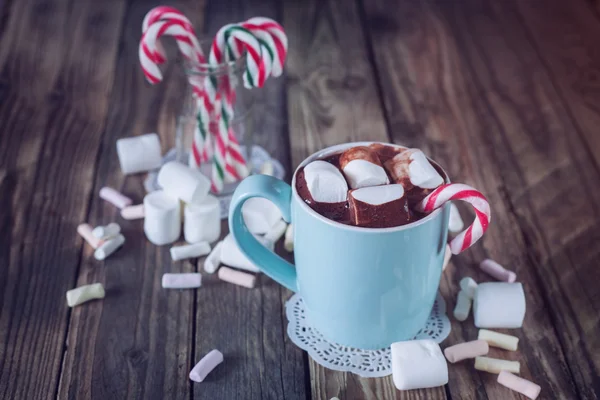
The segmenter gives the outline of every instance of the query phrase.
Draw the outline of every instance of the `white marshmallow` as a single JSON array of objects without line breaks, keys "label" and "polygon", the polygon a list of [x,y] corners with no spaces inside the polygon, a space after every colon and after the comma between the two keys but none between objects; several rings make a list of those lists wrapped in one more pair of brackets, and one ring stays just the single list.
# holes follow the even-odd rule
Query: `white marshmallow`
[{"label": "white marshmallow", "polygon": [[177,246],[171,247],[170,251],[171,257],[173,261],[177,261],[190,258],[195,258],[204,256],[210,253],[211,248],[208,242],[200,242],[196,243],[182,246]]},{"label": "white marshmallow", "polygon": [[93,229],[92,233],[96,238],[103,239],[107,239],[115,236],[121,232],[121,228],[118,224],[113,222],[105,226],[98,226]]},{"label": "white marshmallow", "polygon": [[249,231],[254,234],[264,234],[271,230],[271,228],[283,217],[279,208],[273,203],[265,198],[255,197],[245,201],[242,207],[242,213],[244,221]]},{"label": "white marshmallow", "polygon": [[265,161],[260,168],[260,174],[271,176],[274,176],[274,167],[272,162],[270,161]]},{"label": "white marshmallow", "polygon": [[[229,266],[253,272],[260,272],[260,269],[243,254],[239,248],[232,234],[228,234],[223,241],[223,244],[221,250],[221,262]],[[257,240],[271,250],[273,250],[273,243],[267,242],[263,239],[259,237],[256,237]]]},{"label": "white marshmallow", "polygon": [[350,188],[355,189],[380,185],[384,185],[389,183],[389,179],[383,167],[362,159],[355,159],[347,163],[343,170],[344,174],[348,181]]},{"label": "white marshmallow", "polygon": [[119,139],[116,144],[118,157],[123,174],[133,174],[159,168],[162,163],[160,139],[156,133],[147,134],[133,137]]},{"label": "white marshmallow", "polygon": [[104,242],[99,248],[95,250],[94,255],[95,258],[100,261],[105,259],[112,254],[119,248],[124,244],[125,240],[124,236],[121,234],[117,234],[116,236]]},{"label": "white marshmallow", "polygon": [[145,218],[144,219],[144,231],[149,241],[156,245],[162,245],[175,242],[179,237],[181,233],[181,220],[180,201],[174,197],[169,196],[164,191],[160,190],[152,192],[145,196],[144,201]]},{"label": "white marshmallow", "polygon": [[197,363],[190,372],[189,375],[190,380],[197,382],[202,382],[211,371],[224,360],[223,355],[221,352],[215,349],[210,352]]},{"label": "white marshmallow", "polygon": [[172,161],[163,165],[158,174],[158,182],[165,192],[172,196],[190,204],[198,204],[206,197],[210,189],[210,180],[197,170],[192,169],[178,162]]},{"label": "white marshmallow", "polygon": [[139,204],[139,205],[132,206],[128,206],[122,209],[121,210],[121,217],[127,220],[131,220],[140,219],[144,218],[144,209],[143,204]]},{"label": "white marshmallow", "polygon": [[490,346],[500,348],[511,351],[516,351],[518,347],[519,338],[514,336],[500,333],[484,329],[480,329],[478,335],[478,340],[485,340]]},{"label": "white marshmallow", "polygon": [[462,291],[464,291],[467,296],[471,299],[473,299],[475,295],[478,285],[473,279],[469,277],[465,277],[460,281],[459,285]]},{"label": "white marshmallow", "polygon": [[398,184],[390,184],[392,185],[387,185],[367,187],[351,191],[351,195],[355,200],[372,205],[381,205],[402,198],[404,195],[404,189],[402,185]]},{"label": "white marshmallow", "polygon": [[165,273],[162,277],[162,287],[166,289],[180,289],[199,288],[201,285],[201,273]]},{"label": "white marshmallow", "polygon": [[455,318],[459,321],[465,321],[468,317],[469,313],[471,309],[472,300],[467,294],[467,293],[462,290],[458,294],[455,308],[453,313]]},{"label": "white marshmallow", "polygon": [[347,201],[348,186],[344,177],[340,171],[333,165],[325,161],[319,160],[309,163],[304,169],[304,177],[309,191],[314,201],[326,203],[335,203]]},{"label": "white marshmallow", "polygon": [[231,283],[249,288],[254,288],[256,281],[256,276],[252,274],[247,273],[232,269],[224,266],[219,269],[218,274],[219,279]]},{"label": "white marshmallow", "polygon": [[286,229],[284,243],[284,247],[286,251],[291,252],[294,250],[294,245],[293,240],[294,242],[294,237],[293,224],[289,224]]},{"label": "white marshmallow", "polygon": [[474,300],[474,318],[475,326],[479,328],[519,328],[522,326],[526,309],[525,297],[522,284],[517,283],[491,282],[479,283]]},{"label": "white marshmallow", "polygon": [[286,231],[287,227],[287,223],[283,220],[279,220],[264,236],[264,240],[270,242],[274,244],[278,242],[281,237],[283,236]]},{"label": "white marshmallow", "polygon": [[486,357],[480,356],[482,357],[476,357],[475,360],[474,368],[478,370],[497,374],[502,371],[506,371],[519,374],[520,372],[520,363],[517,361],[511,361],[505,360]]},{"label": "white marshmallow", "polygon": [[460,215],[459,211],[457,207],[454,203],[450,203],[450,211],[448,229],[450,232],[455,233],[462,231],[464,227],[464,223]]},{"label": "white marshmallow", "polygon": [[94,299],[100,299],[105,297],[105,291],[101,283],[94,283],[96,284],[84,285],[66,292],[67,303],[69,307],[74,307],[81,304]]},{"label": "white marshmallow", "polygon": [[186,204],[184,208],[184,234],[185,240],[189,243],[193,243],[205,241],[208,242],[214,242],[219,238],[221,231],[220,205],[218,200],[215,196],[207,195],[205,199],[198,204]]},{"label": "white marshmallow", "polygon": [[397,389],[402,390],[418,389],[435,387],[445,385],[448,381],[448,370],[446,361],[438,344],[431,340],[411,340],[413,341],[396,342],[391,345],[392,368],[393,374],[393,381]]},{"label": "white marshmallow", "polygon": [[111,203],[117,207],[122,209],[132,204],[132,200],[118,191],[112,188],[108,187],[102,187],[99,192],[99,196],[103,199]]},{"label": "white marshmallow", "polygon": [[103,240],[99,239],[92,234],[93,230],[89,224],[85,223],[81,224],[77,227],[77,231],[87,243],[95,249],[101,246],[104,242]]},{"label": "white marshmallow", "polygon": [[219,241],[205,260],[204,263],[204,269],[207,273],[212,274],[218,269],[221,262],[221,250],[223,241]]},{"label": "white marshmallow", "polygon": [[425,189],[434,189],[444,182],[442,177],[431,164],[423,152],[418,149],[408,149],[397,155],[385,164],[388,169],[395,182],[403,184],[406,190],[410,190],[413,186]]}]

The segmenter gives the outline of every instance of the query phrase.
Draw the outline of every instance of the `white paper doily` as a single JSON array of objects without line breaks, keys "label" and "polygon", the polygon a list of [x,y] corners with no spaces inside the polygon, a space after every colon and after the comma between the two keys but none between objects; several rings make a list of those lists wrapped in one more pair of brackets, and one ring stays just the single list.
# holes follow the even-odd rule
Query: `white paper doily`
[{"label": "white paper doily", "polygon": [[[347,347],[329,341],[309,325],[305,315],[305,310],[303,300],[299,294],[294,294],[286,303],[286,314],[288,321],[287,333],[294,344],[307,351],[312,358],[320,365],[333,370],[351,372],[363,377],[383,377],[392,374],[391,359],[391,351],[389,347],[376,350],[365,350]],[[442,342],[450,333],[451,325],[446,313],[446,305],[442,296],[438,293],[430,315],[425,325],[413,339],[432,339],[438,343]]]}]

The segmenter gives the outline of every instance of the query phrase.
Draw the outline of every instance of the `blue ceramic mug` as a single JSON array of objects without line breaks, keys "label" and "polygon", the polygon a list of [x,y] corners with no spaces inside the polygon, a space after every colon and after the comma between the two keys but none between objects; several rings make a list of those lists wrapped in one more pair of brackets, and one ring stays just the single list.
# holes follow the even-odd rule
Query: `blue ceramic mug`
[{"label": "blue ceramic mug", "polygon": [[[448,204],[416,222],[392,228],[367,228],[345,225],[323,217],[308,206],[296,192],[296,170],[291,186],[280,180],[264,175],[250,176],[240,183],[235,192],[230,207],[229,226],[242,252],[266,274],[279,283],[302,296],[308,321],[326,338],[339,344],[364,349],[377,349],[389,346],[394,342],[410,339],[425,325],[433,305],[439,285],[445,251],[449,213]],[[251,197],[264,197],[279,207],[286,222],[293,223],[295,267],[259,243],[245,226],[241,212],[243,203]],[[312,155],[302,162],[299,168],[316,159],[320,159],[354,146],[369,145],[370,141],[333,146]]]}]

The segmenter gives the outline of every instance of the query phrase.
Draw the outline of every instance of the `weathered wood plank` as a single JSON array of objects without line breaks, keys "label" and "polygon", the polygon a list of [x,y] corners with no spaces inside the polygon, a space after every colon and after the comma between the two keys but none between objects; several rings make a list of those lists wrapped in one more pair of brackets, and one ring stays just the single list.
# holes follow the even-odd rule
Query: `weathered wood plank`
[{"label": "weathered wood plank", "polygon": [[[215,370],[202,386],[194,386],[193,397],[199,399],[237,398],[242,399],[305,399],[307,394],[305,366],[307,362],[303,352],[290,342],[286,334],[287,323],[284,306],[291,293],[262,274],[259,278],[256,288],[251,290],[222,282],[213,275],[205,274],[203,289],[198,292],[195,355],[196,361],[215,347],[223,352],[226,362]],[[286,169],[290,172],[285,106],[284,77],[267,81],[266,88],[253,90],[255,100],[254,115],[255,129],[253,133],[254,142],[263,147],[281,161]],[[207,8],[205,33],[212,36],[224,24],[234,21],[242,21],[250,17],[261,15],[281,21],[281,7],[278,2],[253,0],[244,2],[231,1],[211,2]],[[227,223],[223,222],[223,234],[227,233]],[[282,248],[277,249],[282,255]],[[198,269],[202,269],[201,261]]]},{"label": "weathered wood plank", "polygon": [[[322,2],[313,1],[297,2],[287,1],[284,5],[284,23],[291,41],[288,63],[288,113],[290,121],[290,143],[292,150],[292,164],[296,165],[313,152],[333,144],[362,140],[389,141],[374,72],[370,63],[365,38],[362,31],[359,12],[355,3],[334,1]],[[406,399],[445,398],[444,388],[426,391],[399,392],[395,388],[390,377],[382,379],[364,379],[352,374],[333,371],[322,367],[311,360],[310,365],[313,399],[329,399],[334,396],[344,399],[366,399],[399,398]]]},{"label": "weathered wood plank", "polygon": [[[2,230],[2,264],[0,268],[1,305],[0,320],[0,371],[0,398],[54,398],[56,394],[66,334],[69,311],[65,302],[65,291],[72,287],[80,259],[81,243],[75,232],[77,224],[85,218],[95,167],[93,163],[103,130],[111,87],[105,79],[110,80],[114,66],[118,33],[123,9],[120,2],[92,6],[86,3],[78,3],[71,6],[61,1],[4,3],[9,9],[3,9],[3,29],[0,56],[0,87],[2,102],[0,106],[2,154],[1,169],[5,175],[3,197],[2,220],[7,223]],[[81,24],[99,16],[110,19],[114,30],[97,29],[94,34],[105,42],[99,43],[91,38],[89,28]],[[70,45],[73,41],[94,49],[95,58],[74,51]]]},{"label": "weathered wood plank", "polygon": [[[521,337],[520,353],[501,355],[522,360],[524,376],[534,378],[542,387],[543,393],[554,393],[560,398],[574,398],[588,391],[573,387],[572,364],[588,366],[589,357],[574,358],[564,347],[563,328],[557,321],[571,318],[571,311],[556,312],[565,297],[555,294],[566,289],[557,284],[550,286],[555,277],[577,269],[572,263],[567,270],[556,270],[544,255],[546,246],[542,238],[557,231],[558,226],[551,227],[550,221],[561,223],[561,237],[581,233],[581,225],[593,230],[583,219],[590,217],[581,204],[575,204],[568,192],[575,191],[576,197],[594,203],[597,197],[584,192],[587,184],[579,186],[559,178],[569,171],[573,173],[572,179],[587,179],[588,175],[577,173],[574,166],[581,162],[590,167],[579,137],[568,134],[574,123],[565,111],[563,101],[554,90],[546,68],[523,38],[521,22],[500,17],[488,2],[463,2],[460,6],[445,2],[408,3],[392,16],[387,12],[389,4],[384,1],[365,2],[373,36],[374,48],[382,81],[393,83],[384,89],[388,114],[392,114],[406,125],[420,127],[425,135],[412,142],[425,148],[449,170],[454,179],[464,181],[482,189],[491,201],[494,212],[493,224],[482,244],[463,255],[454,258],[454,266],[445,273],[442,291],[446,297],[455,298],[459,279],[467,274],[477,279],[489,280],[477,270],[465,268],[488,255],[515,269],[526,288],[528,311],[524,328],[515,332]],[[507,398],[514,395],[498,385],[489,374],[475,374],[470,364],[451,366],[449,389],[451,396],[459,398]],[[453,332],[447,344],[473,339],[477,332],[469,321],[453,325]],[[589,338],[587,344],[594,347],[596,338]],[[562,212],[566,202],[569,212]]]},{"label": "weathered wood plank", "polygon": [[[186,262],[172,263],[167,246],[157,247],[148,242],[144,236],[142,220],[126,221],[121,218],[117,209],[97,196],[98,189],[104,185],[117,188],[140,204],[144,196],[143,175],[124,177],[120,170],[114,142],[119,138],[155,131],[159,132],[164,152],[175,144],[175,121],[182,104],[185,85],[173,46],[168,46],[169,58],[164,82],[153,87],[147,84],[139,67],[137,51],[143,15],[156,3],[145,1],[131,1],[122,20],[122,29],[116,33],[120,38],[118,58],[114,63],[115,75],[111,82],[113,89],[103,140],[99,148],[93,194],[87,219],[92,224],[105,224],[114,220],[121,225],[126,241],[124,247],[104,262],[96,262],[89,247],[85,247],[77,285],[101,281],[105,286],[107,294],[104,300],[73,310],[59,394],[61,398],[182,398],[190,396],[190,383],[187,376],[192,363],[193,331],[195,291],[165,291],[161,289],[161,277],[164,272],[195,272],[195,265]],[[204,2],[181,1],[171,4],[181,9],[201,28]]]}]

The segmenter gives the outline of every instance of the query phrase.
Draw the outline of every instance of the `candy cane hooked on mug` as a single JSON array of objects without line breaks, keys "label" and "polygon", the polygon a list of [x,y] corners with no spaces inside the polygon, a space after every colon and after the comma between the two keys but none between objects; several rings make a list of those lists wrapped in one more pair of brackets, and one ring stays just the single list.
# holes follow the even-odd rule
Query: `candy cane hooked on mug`
[{"label": "candy cane hooked on mug", "polygon": [[452,253],[456,255],[467,249],[480,239],[488,228],[491,217],[491,212],[489,204],[485,196],[472,187],[465,184],[455,184],[451,183],[442,185],[436,189],[417,205],[417,210],[425,213],[429,213],[441,207],[447,202],[453,200],[459,200],[464,201],[472,205],[475,211],[476,215],[474,222],[464,231],[457,236],[449,243]]}]

